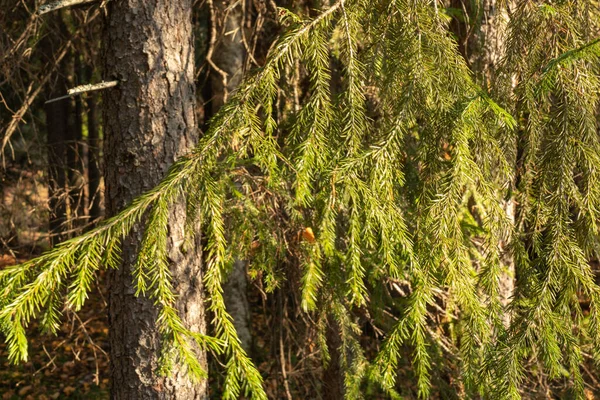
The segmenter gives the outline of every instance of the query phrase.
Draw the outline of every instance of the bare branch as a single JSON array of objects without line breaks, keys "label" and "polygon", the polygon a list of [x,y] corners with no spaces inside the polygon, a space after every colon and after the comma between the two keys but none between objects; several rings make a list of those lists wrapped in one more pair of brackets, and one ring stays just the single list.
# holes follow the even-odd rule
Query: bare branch
[{"label": "bare branch", "polygon": [[91,84],[81,85],[68,90],[67,95],[56,98],[46,101],[45,105],[46,104],[55,102],[61,100],[79,95],[87,92],[100,90],[117,86],[118,81],[109,81],[105,82],[101,82],[97,84]]},{"label": "bare branch", "polygon": [[[62,47],[51,63],[52,64],[43,78],[33,84],[28,88],[25,99],[21,106],[13,116],[6,129],[1,139],[0,150],[0,156],[2,160],[2,166],[5,167],[5,162],[4,151],[9,142],[12,135],[23,120],[25,114],[33,103],[41,91],[48,82],[55,72],[56,68],[67,54],[74,42],[74,40],[78,38],[82,31],[82,29],[78,29],[73,35]],[[97,10],[88,20],[88,24],[95,19],[101,13]]]},{"label": "bare branch", "polygon": [[37,12],[38,15],[42,15],[62,8],[69,7],[77,5],[95,2],[98,0],[59,0],[40,6]]}]

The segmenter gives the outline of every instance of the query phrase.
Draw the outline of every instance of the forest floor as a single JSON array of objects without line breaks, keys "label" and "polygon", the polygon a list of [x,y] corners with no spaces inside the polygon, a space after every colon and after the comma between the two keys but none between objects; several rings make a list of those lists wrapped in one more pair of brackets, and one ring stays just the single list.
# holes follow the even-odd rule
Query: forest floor
[{"label": "forest floor", "polygon": [[[108,342],[107,316],[105,312],[98,310],[105,310],[105,298],[102,292],[96,288],[81,311],[77,313],[64,313],[63,323],[57,335],[43,334],[39,330],[35,320],[28,329],[29,347],[29,361],[16,365],[9,363],[7,350],[4,342],[0,339],[0,400],[21,400],[80,399],[99,400],[108,398],[108,387],[109,359],[107,354]],[[0,267],[16,263],[13,257],[0,255]]]},{"label": "forest floor", "polygon": [[[33,321],[26,331],[29,342],[29,361],[15,365],[9,362],[5,341],[0,337],[0,400],[38,400],[75,399],[104,400],[109,398],[108,324],[106,298],[106,288],[96,286],[80,312],[64,312],[60,330],[54,335],[41,333],[37,321]],[[253,356],[265,378],[265,388],[270,399],[287,398],[283,393],[282,369],[287,370],[292,398],[314,398],[314,385],[320,372],[311,355],[305,360],[296,360],[297,356],[286,341],[285,358],[278,357],[283,338],[283,328],[288,339],[295,334],[287,331],[292,327],[289,317],[284,317],[281,306],[263,304],[257,290],[251,290],[251,302],[255,312],[252,319],[256,342]],[[223,367],[211,357],[210,371],[213,389],[219,387],[223,380]],[[26,260],[0,254],[0,269]],[[219,398],[219,390],[211,390],[210,398]],[[102,287],[105,275],[101,273],[96,281]],[[283,361],[285,368],[280,367]]]}]

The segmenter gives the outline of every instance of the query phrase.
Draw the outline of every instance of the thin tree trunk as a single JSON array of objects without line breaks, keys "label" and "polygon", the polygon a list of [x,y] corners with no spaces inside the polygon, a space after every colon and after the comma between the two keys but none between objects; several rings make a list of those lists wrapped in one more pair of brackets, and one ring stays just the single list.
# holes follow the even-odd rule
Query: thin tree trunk
[{"label": "thin tree trunk", "polygon": [[[85,199],[83,186],[84,178],[84,146],[82,145],[83,133],[83,107],[81,95],[74,98],[74,110],[72,130],[72,140],[69,144],[69,173],[70,213],[73,227],[76,228],[81,225],[85,216],[85,210],[84,203]],[[81,62],[78,54],[73,54],[73,82],[72,86],[80,85],[83,80]]]},{"label": "thin tree trunk", "polygon": [[[54,246],[67,238],[65,234],[68,215],[67,208],[68,203],[66,194],[68,181],[67,163],[68,143],[70,133],[69,122],[69,117],[71,110],[70,100],[62,100],[55,102],[49,103],[44,106],[46,119],[48,162],[48,186],[49,208],[49,231],[50,245]],[[66,94],[68,83],[67,79],[68,73],[68,59],[63,59],[56,71],[57,77],[49,84],[47,99],[59,97]],[[48,62],[52,61],[54,44],[52,40],[52,35],[48,35],[42,39],[41,45]],[[60,15],[56,15],[48,19],[47,23],[54,31],[64,34],[67,30]]]},{"label": "thin tree trunk", "polygon": [[[470,46],[473,50],[470,60],[472,68],[483,87],[489,88],[497,77],[498,69],[500,62],[505,50],[505,35],[508,19],[497,0],[482,0],[479,5],[480,25],[471,39]],[[507,248],[508,243],[500,243],[502,253],[501,262],[506,269],[500,278],[500,300],[505,309],[504,322],[508,327],[511,320],[507,310],[515,289],[515,263],[514,258]],[[509,198],[502,201],[503,209],[508,219],[514,224],[515,220],[515,198]]]},{"label": "thin tree trunk", "polygon": [[321,393],[323,400],[343,400],[345,395],[344,379],[344,375],[341,362],[341,353],[342,340],[340,331],[340,327],[333,314],[329,314],[326,336],[327,347],[329,351],[330,359],[323,372],[323,384]]},{"label": "thin tree trunk", "polygon": [[[106,79],[119,79],[117,88],[107,90],[103,100],[105,133],[105,163],[106,203],[108,215],[113,214],[138,195],[156,185],[176,158],[186,153],[198,141],[195,114],[194,54],[191,20],[192,0],[124,0],[108,2],[108,18],[104,43],[105,49]],[[157,375],[160,340],[156,325],[157,312],[151,301],[143,297],[135,297],[132,283],[131,268],[135,261],[143,233],[142,226],[136,226],[123,242],[122,267],[109,273],[109,313],[111,369],[111,399],[207,399],[207,383],[193,384],[181,369],[177,369],[172,377],[163,378]],[[205,332],[205,317],[202,292],[201,248],[198,242],[195,249],[184,253],[181,248],[184,236],[185,208],[183,203],[178,203],[171,214],[169,226],[169,257],[174,288],[178,296],[178,310],[186,326],[194,331]],[[205,356],[200,361],[206,366]]]},{"label": "thin tree trunk", "polygon": [[[211,70],[212,104],[211,111],[214,116],[241,81],[243,73],[243,64],[245,56],[245,50],[242,40],[242,32],[243,26],[241,5],[232,0],[215,0],[211,9],[212,21],[212,31],[215,36],[212,60],[218,69]],[[233,318],[234,325],[243,347],[246,352],[250,352],[252,344],[251,323],[250,309],[247,292],[247,285],[246,262],[242,260],[236,260],[226,282],[223,287],[226,306],[228,311]]]},{"label": "thin tree trunk", "polygon": [[[67,150],[66,142],[68,126],[69,102],[64,100],[47,104],[45,108],[47,136],[48,160],[48,172],[49,180],[48,185],[49,207],[50,211],[49,216],[50,245],[53,246],[59,243],[64,239],[62,235],[67,216],[67,206],[64,195],[67,181],[67,175],[65,165]],[[54,87],[50,92],[49,98],[60,96],[66,92],[64,79],[60,78],[56,82]]]},{"label": "thin tree trunk", "polygon": [[475,23],[476,28],[468,38],[468,52],[467,56],[472,69],[475,73],[478,81],[488,87],[495,78],[497,74],[497,70],[505,49],[505,33],[508,20],[508,16],[503,14],[503,9],[499,7],[498,0],[478,0],[478,5],[474,11]]},{"label": "thin tree trunk", "polygon": [[[100,181],[101,177],[100,168],[100,142],[98,126],[97,104],[95,93],[89,93],[87,100],[87,115],[88,139],[87,143],[88,151],[88,189],[89,197],[88,212],[91,222],[98,220],[101,216],[101,204]],[[87,74],[88,82],[92,74],[89,70]]]},{"label": "thin tree trunk", "polygon": [[214,46],[211,58],[218,70],[213,69],[211,76],[211,83],[213,94],[211,101],[213,116],[217,112],[231,94],[231,92],[237,88],[241,81],[243,73],[243,66],[245,55],[245,50],[242,39],[242,32],[243,26],[241,5],[233,0],[215,0],[211,11],[212,15],[212,31],[215,36]]},{"label": "thin tree trunk", "polygon": [[[474,19],[475,28],[466,40],[466,55],[478,83],[489,91],[497,77],[499,65],[505,50],[505,35],[508,19],[502,7],[500,9],[498,0],[481,0],[476,3],[475,9],[471,9]],[[507,248],[507,243],[502,242],[500,245],[502,253],[501,262],[506,269],[500,278],[500,301],[506,309],[512,298],[515,286],[515,264],[514,259]],[[504,212],[509,220],[514,223],[516,206],[514,198],[509,198],[502,201]],[[506,326],[510,323],[510,316],[505,312],[504,322]],[[467,4],[466,9],[470,9]]]}]

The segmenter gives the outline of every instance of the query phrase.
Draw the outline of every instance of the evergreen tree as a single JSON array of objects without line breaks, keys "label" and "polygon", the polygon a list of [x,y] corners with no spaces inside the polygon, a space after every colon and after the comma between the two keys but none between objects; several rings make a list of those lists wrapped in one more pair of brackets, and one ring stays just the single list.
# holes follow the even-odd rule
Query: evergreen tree
[{"label": "evergreen tree", "polygon": [[[148,228],[144,233],[143,224],[131,224],[120,241],[119,261],[108,272],[108,293],[111,365],[111,397],[117,399],[199,399],[207,397],[207,385],[189,380],[190,376],[174,362],[175,358],[185,359],[187,369],[193,377],[206,376],[206,356],[201,345],[193,340],[192,332],[197,335],[205,331],[205,317],[202,287],[202,265],[200,241],[192,238],[185,244],[186,215],[183,193],[177,189],[159,200],[166,207],[156,207],[147,215]],[[137,196],[155,186],[176,158],[182,156],[192,148],[198,137],[195,115],[194,50],[192,31],[192,1],[143,1],[111,2],[107,7],[104,42],[105,50],[105,74],[119,79],[118,87],[105,91],[103,100],[106,142],[105,157],[106,206],[109,215],[113,215]],[[89,261],[103,251],[98,248],[81,255],[75,266],[81,287],[71,289],[83,294],[99,259]],[[156,373],[157,364],[167,371],[162,378]],[[78,305],[84,298],[70,296],[71,302]]]},{"label": "evergreen tree", "polygon": [[[235,260],[248,260],[250,273],[272,291],[285,279],[294,279],[294,266],[300,266],[301,309],[315,320],[323,363],[337,363],[344,374],[344,396],[352,400],[382,391],[394,399],[407,392],[407,382],[398,379],[407,358],[418,396],[429,397],[435,389],[461,397],[516,398],[527,396],[526,378],[565,380],[573,397],[584,398],[585,379],[581,372],[586,356],[600,362],[600,290],[589,261],[598,257],[600,145],[598,134],[600,15],[596,2],[571,0],[496,2],[497,14],[507,17],[498,62],[489,73],[489,58],[471,53],[485,51],[451,29],[452,16],[458,16],[480,35],[482,18],[434,0],[339,0],[309,19],[280,7],[278,16],[285,30],[271,48],[264,65],[243,79],[190,153],[178,159],[159,183],[95,229],[62,244],[38,258],[0,272],[0,319],[13,362],[27,359],[26,325],[39,317],[47,330],[55,329],[62,305],[76,309],[82,306],[95,270],[117,267],[120,244],[144,220],[146,233],[139,248],[131,284],[137,296],[147,296],[156,306],[163,351],[160,372],[168,375],[177,364],[197,378],[203,378],[194,344],[204,346],[225,360],[223,398],[266,398],[260,374],[243,349],[223,298],[223,283]],[[188,244],[203,236],[204,260],[203,281],[211,323],[210,334],[192,329],[176,306],[175,278],[169,274],[168,216],[181,208],[181,194],[185,193]],[[368,328],[383,332],[384,340],[366,346],[361,340]],[[509,300],[502,285],[508,268],[517,276]],[[326,340],[331,328],[339,340]]]}]

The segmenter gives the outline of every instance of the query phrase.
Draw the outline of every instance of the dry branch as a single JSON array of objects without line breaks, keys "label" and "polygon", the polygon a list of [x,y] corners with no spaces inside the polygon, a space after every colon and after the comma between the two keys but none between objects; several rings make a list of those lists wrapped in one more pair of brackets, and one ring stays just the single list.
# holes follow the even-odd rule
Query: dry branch
[{"label": "dry branch", "polygon": [[46,104],[54,102],[79,95],[87,92],[100,90],[117,86],[118,81],[104,81],[97,84],[88,84],[77,86],[67,91],[68,94],[63,96],[46,101],[45,105]]},{"label": "dry branch", "polygon": [[92,3],[98,0],[59,0],[51,3],[40,6],[37,12],[38,15],[42,15],[62,8],[69,7],[82,4]]}]

